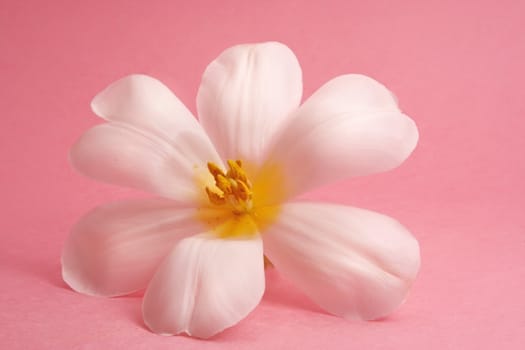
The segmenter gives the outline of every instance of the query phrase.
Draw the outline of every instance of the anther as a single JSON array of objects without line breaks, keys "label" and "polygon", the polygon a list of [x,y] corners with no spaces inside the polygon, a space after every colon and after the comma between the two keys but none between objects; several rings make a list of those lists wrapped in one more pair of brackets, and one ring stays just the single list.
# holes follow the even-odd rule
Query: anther
[{"label": "anther", "polygon": [[247,212],[252,209],[252,194],[251,185],[242,166],[242,162],[239,160],[228,160],[227,163],[229,168],[226,173],[215,164],[210,162],[207,166],[215,181],[215,185],[218,190],[213,190],[208,187],[205,188],[206,192],[211,203],[217,205],[229,205],[234,213],[239,214]]}]

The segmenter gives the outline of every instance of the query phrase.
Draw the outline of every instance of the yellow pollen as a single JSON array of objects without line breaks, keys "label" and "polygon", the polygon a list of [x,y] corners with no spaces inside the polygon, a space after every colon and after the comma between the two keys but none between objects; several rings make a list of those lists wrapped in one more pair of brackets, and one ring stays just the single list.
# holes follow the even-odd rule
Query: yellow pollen
[{"label": "yellow pollen", "polygon": [[230,206],[234,214],[245,214],[250,212],[253,207],[253,193],[251,183],[248,181],[246,173],[242,167],[242,162],[239,160],[228,160],[227,163],[229,168],[226,173],[215,164],[210,162],[207,165],[209,170],[215,181],[216,190],[206,186],[206,191],[209,200],[212,204],[220,206],[226,205]]}]

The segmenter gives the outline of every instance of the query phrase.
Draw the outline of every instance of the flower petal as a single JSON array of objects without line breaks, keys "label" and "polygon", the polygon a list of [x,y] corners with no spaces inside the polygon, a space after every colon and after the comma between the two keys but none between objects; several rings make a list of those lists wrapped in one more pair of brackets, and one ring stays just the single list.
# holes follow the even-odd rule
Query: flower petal
[{"label": "flower petal", "polygon": [[384,86],[372,79],[361,75],[344,75],[329,81],[310,97],[300,108],[292,121],[279,137],[272,149],[269,162],[281,165],[286,178],[290,179],[286,186],[292,195],[335,181],[350,177],[384,171],[397,167],[407,158],[417,144],[418,134],[416,125],[410,118],[399,111],[394,97]]},{"label": "flower petal", "polygon": [[269,228],[263,235],[265,254],[272,262],[280,273],[301,289],[315,302],[330,313],[351,319],[375,319],[388,315],[402,303],[406,297],[409,289],[418,272],[420,260],[418,243],[403,226],[394,220],[384,215],[360,209],[343,206],[304,202],[284,204],[277,223]]},{"label": "flower petal", "polygon": [[[126,123],[136,128],[154,135],[164,140],[180,150],[182,155],[188,152],[188,159],[195,155],[204,156],[205,161],[218,161],[216,152],[205,131],[191,113],[177,97],[162,83],[156,79],[145,75],[135,74],[123,78],[111,84],[94,98],[91,104],[92,109],[95,114],[109,121]],[[198,155],[193,152],[193,147],[198,147]]]},{"label": "flower petal", "polygon": [[72,149],[71,158],[77,169],[87,175],[113,184],[129,186],[149,191],[181,201],[195,201],[195,190],[202,196],[204,185],[213,181],[206,168],[207,162],[222,163],[213,145],[204,130],[188,110],[168,88],[156,79],[143,75],[132,75],[114,82],[96,96],[92,102],[92,108],[95,113],[111,122],[109,126],[98,126],[87,132]]},{"label": "flower petal", "polygon": [[237,323],[251,312],[259,302],[264,291],[264,275],[262,242],[259,237],[252,239],[222,239],[204,235],[182,239],[162,264],[149,285],[143,300],[143,313],[145,322],[152,331],[162,334],[175,334],[184,333],[201,338],[207,338]]},{"label": "flower petal", "polygon": [[106,123],[94,127],[86,132],[71,149],[71,161],[74,167],[82,173],[92,178],[114,184],[127,186],[151,192],[183,202],[194,203],[204,196],[205,183],[213,183],[213,179],[206,169],[206,149],[200,148],[198,142],[191,147],[191,136],[190,132],[182,130],[180,144],[171,145],[152,134],[142,131],[124,123]]},{"label": "flower petal", "polygon": [[240,159],[249,160],[255,163],[259,162],[266,145],[287,119],[289,113],[298,107],[302,93],[302,73],[298,62],[292,51],[284,45],[276,42],[235,46],[226,50],[208,66],[203,76],[197,99],[197,107],[200,120],[221,155],[225,159]]},{"label": "flower petal", "polygon": [[98,207],[83,217],[73,229],[64,246],[62,257],[62,273],[64,281],[76,291],[90,295],[109,296],[123,295],[145,288],[152,277],[156,268],[178,240],[186,236],[202,232],[203,228],[195,218],[195,209],[176,204],[172,201],[157,199],[118,202]]}]

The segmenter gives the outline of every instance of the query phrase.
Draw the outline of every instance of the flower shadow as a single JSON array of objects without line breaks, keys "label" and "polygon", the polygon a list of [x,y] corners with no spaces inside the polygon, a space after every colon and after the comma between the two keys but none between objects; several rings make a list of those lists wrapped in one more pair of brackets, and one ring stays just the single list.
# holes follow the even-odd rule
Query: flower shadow
[{"label": "flower shadow", "polygon": [[37,279],[45,282],[54,287],[62,289],[70,289],[61,277],[61,268],[60,261],[54,261],[33,259],[30,257],[12,257],[6,260],[7,263],[3,266],[4,269],[9,270],[17,274],[26,276],[33,279]]},{"label": "flower shadow", "polygon": [[298,290],[289,282],[280,276],[278,272],[273,268],[268,268],[266,271],[266,290],[263,298],[263,302],[269,304],[281,307],[298,309],[309,312],[326,314],[327,313],[323,310]]}]

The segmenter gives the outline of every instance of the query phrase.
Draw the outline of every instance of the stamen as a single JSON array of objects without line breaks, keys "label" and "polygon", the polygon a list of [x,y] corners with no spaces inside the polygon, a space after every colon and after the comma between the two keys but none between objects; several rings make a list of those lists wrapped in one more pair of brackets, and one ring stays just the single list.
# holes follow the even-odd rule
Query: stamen
[{"label": "stamen", "polygon": [[243,168],[241,160],[228,160],[227,163],[229,168],[226,173],[215,164],[213,163],[208,163],[207,166],[215,181],[215,185],[218,191],[206,187],[206,192],[211,203],[217,205],[229,205],[235,214],[248,213],[252,208],[252,198],[253,194],[251,185]]},{"label": "stamen", "polygon": [[226,199],[222,196],[221,195],[211,191],[208,187],[206,187],[206,191],[210,202],[216,205],[222,205],[226,203]]},{"label": "stamen", "polygon": [[224,172],[215,164],[211,162],[209,162],[208,161],[207,166],[210,172],[213,176],[215,179],[216,177],[216,176],[220,174],[221,175],[225,176]]},{"label": "stamen", "polygon": [[242,168],[242,162],[239,160],[234,161],[232,160],[228,160],[227,162],[230,169],[228,170],[227,175],[228,176],[234,179],[236,179],[246,183],[248,182],[246,175],[243,169]]},{"label": "stamen", "polygon": [[229,181],[230,180],[221,174],[218,174],[215,178],[216,185],[224,194],[228,194],[232,193],[232,183]]}]

